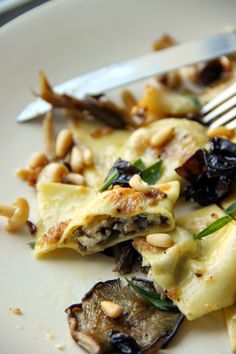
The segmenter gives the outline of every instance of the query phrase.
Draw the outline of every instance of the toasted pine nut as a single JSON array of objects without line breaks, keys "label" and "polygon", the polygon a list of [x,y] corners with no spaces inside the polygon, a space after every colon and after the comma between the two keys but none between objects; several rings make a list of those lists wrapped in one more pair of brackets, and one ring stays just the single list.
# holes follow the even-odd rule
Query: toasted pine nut
[{"label": "toasted pine nut", "polygon": [[54,121],[53,116],[51,111],[47,113],[43,121],[43,136],[45,149],[45,153],[49,160],[55,158],[55,151],[56,137],[54,127]]},{"label": "toasted pine nut", "polygon": [[210,139],[217,136],[223,137],[227,137],[225,138],[229,139],[233,138],[234,134],[234,130],[232,129],[230,129],[224,126],[221,126],[211,130],[208,130],[207,135]]},{"label": "toasted pine nut", "polygon": [[83,156],[82,151],[76,146],[75,145],[72,149],[71,156],[71,163],[70,161],[71,167],[73,172],[79,172],[83,169],[84,165]]},{"label": "toasted pine nut", "polygon": [[156,51],[158,51],[174,45],[176,44],[176,42],[170,35],[166,34],[164,34],[164,35],[153,43],[153,49]]},{"label": "toasted pine nut", "polygon": [[165,233],[159,233],[155,234],[151,234],[146,237],[146,241],[151,245],[157,247],[164,248],[168,248],[174,245],[174,242],[170,235]]},{"label": "toasted pine nut", "polygon": [[83,155],[83,160],[85,164],[85,165],[90,166],[93,164],[94,160],[94,158],[92,150],[89,148],[85,148],[82,153]]},{"label": "toasted pine nut", "polygon": [[134,107],[133,106],[137,105],[137,101],[132,92],[131,91],[126,89],[121,92],[121,97],[123,102],[125,106],[128,111],[132,111],[130,110]]},{"label": "toasted pine nut", "polygon": [[162,129],[158,132],[152,136],[151,141],[151,145],[156,148],[161,147],[167,144],[174,136],[175,131],[174,127],[167,127],[169,128],[164,128]]},{"label": "toasted pine nut", "polygon": [[131,147],[135,148],[137,152],[139,152],[146,148],[149,144],[149,138],[146,130],[144,129],[146,128],[140,128],[134,132],[131,136],[130,139],[130,143]]},{"label": "toasted pine nut", "polygon": [[120,305],[109,301],[102,301],[101,303],[101,307],[103,311],[108,317],[113,318],[117,318],[121,316],[123,311]]},{"label": "toasted pine nut", "polygon": [[175,89],[180,85],[181,79],[179,70],[172,70],[174,71],[170,71],[167,75],[167,86],[172,89]]},{"label": "toasted pine nut", "polygon": [[48,160],[45,154],[40,152],[35,152],[30,156],[29,167],[33,169],[39,167],[43,167],[48,164],[49,161]]},{"label": "toasted pine nut", "polygon": [[42,170],[39,176],[37,183],[46,182],[53,182],[58,183],[62,182],[62,181],[65,176],[69,172],[67,168],[64,164],[60,163],[50,163]]},{"label": "toasted pine nut", "polygon": [[135,189],[136,190],[140,192],[147,192],[149,190],[149,186],[146,182],[145,183],[142,179],[138,174],[135,174],[129,181],[129,183],[130,187]]},{"label": "toasted pine nut", "polygon": [[76,185],[84,185],[84,178],[81,174],[75,173],[69,173],[65,176],[64,180],[67,184],[68,183]]},{"label": "toasted pine nut", "polygon": [[63,158],[72,146],[73,145],[73,141],[72,132],[68,129],[64,129],[60,131],[57,137],[56,144],[56,156],[60,158]]},{"label": "toasted pine nut", "polygon": [[15,170],[15,173],[18,178],[22,180],[27,181],[30,176],[31,176],[32,172],[30,169],[27,169],[19,168]]}]

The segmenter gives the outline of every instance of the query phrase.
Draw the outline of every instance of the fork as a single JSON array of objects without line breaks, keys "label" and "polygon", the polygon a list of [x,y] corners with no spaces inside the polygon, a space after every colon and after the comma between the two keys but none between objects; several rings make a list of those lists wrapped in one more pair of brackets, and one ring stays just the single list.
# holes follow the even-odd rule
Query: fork
[{"label": "fork", "polygon": [[225,125],[228,129],[236,129],[236,82],[230,86],[217,96],[209,102],[202,107],[201,112],[201,117],[200,121],[205,125],[209,125],[211,129],[217,128],[217,127]]}]

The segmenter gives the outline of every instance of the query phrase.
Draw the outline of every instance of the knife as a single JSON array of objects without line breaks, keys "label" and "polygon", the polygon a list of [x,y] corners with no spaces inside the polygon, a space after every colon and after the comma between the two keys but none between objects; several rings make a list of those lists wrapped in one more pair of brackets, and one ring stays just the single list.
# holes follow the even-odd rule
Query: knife
[{"label": "knife", "polygon": [[[54,87],[55,92],[68,94],[77,98],[82,98],[86,94],[96,94],[121,86],[150,77],[154,75],[161,74],[175,69],[202,61],[213,59],[222,55],[229,54],[236,51],[236,30],[219,34],[194,41],[180,44],[163,50],[158,52],[153,52],[147,55],[105,67],[74,78],[57,86]],[[51,105],[39,98],[27,106],[17,117],[17,121],[21,122],[29,120],[46,113],[51,109]]]}]

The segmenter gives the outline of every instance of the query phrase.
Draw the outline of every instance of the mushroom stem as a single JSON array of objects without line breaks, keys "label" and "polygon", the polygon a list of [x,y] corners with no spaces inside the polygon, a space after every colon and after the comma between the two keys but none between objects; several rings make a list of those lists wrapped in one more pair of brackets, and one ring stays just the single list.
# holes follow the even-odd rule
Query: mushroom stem
[{"label": "mushroom stem", "polygon": [[26,199],[22,198],[18,198],[15,202],[8,206],[2,205],[0,205],[0,215],[8,218],[8,225],[5,227],[6,231],[10,232],[18,229],[25,224],[29,216],[29,205]]},{"label": "mushroom stem", "polygon": [[8,217],[12,217],[14,213],[16,208],[12,206],[10,206],[0,205],[0,215],[3,216]]}]

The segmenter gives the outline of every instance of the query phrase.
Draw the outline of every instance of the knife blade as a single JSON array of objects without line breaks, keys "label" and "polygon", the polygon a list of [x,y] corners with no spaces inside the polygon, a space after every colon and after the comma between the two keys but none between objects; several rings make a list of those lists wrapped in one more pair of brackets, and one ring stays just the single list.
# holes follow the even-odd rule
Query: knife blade
[{"label": "knife blade", "polygon": [[[236,51],[236,30],[215,35],[194,41],[180,44],[163,50],[158,52],[153,52],[141,57],[104,67],[75,78],[54,87],[55,92],[68,94],[77,98],[82,98],[86,94],[97,94],[102,92],[156,75],[165,73],[174,69],[207,60],[213,59],[222,55],[229,54]],[[46,113],[51,109],[51,105],[39,98],[27,106],[17,117],[17,121],[21,122],[29,120]]]}]

